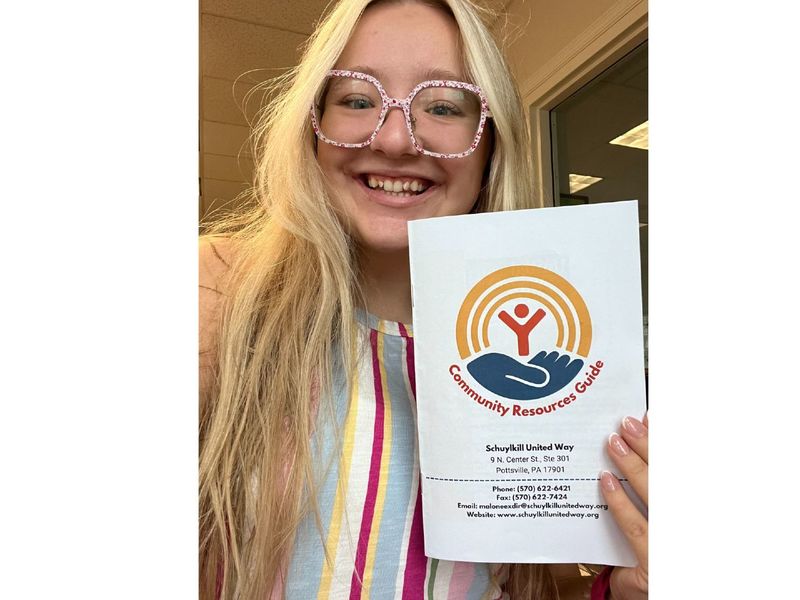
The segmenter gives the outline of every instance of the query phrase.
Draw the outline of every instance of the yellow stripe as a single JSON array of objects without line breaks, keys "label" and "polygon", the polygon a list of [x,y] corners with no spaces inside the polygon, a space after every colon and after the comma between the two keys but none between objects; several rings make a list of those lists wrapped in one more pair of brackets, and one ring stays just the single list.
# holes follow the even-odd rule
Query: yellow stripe
[{"label": "yellow stripe", "polygon": [[384,334],[377,334],[377,348],[384,409],[383,436],[382,453],[376,503],[370,531],[370,536],[365,565],[362,593],[362,597],[370,598],[370,589],[373,577],[375,555],[380,531],[380,527],[386,494],[392,437],[392,424],[391,401],[383,357],[384,353]]},{"label": "yellow stripe", "polygon": [[324,560],[317,600],[325,600],[329,596],[332,577],[332,568],[335,563],[339,540],[343,510],[345,502],[346,487],[349,481],[349,467],[351,463],[354,444],[357,417],[358,397],[358,370],[355,376],[351,378],[352,388],[345,428],[342,457],[339,469],[340,473],[337,492],[333,508],[329,531],[326,541],[326,550],[330,560]]}]

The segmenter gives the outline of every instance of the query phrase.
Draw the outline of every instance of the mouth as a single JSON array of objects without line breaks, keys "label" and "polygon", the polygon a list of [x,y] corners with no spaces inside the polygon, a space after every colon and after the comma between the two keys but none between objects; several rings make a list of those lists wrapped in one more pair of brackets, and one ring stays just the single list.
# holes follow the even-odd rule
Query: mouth
[{"label": "mouth", "polygon": [[435,185],[432,181],[424,178],[414,177],[391,177],[379,174],[368,173],[364,173],[356,177],[365,187],[372,191],[390,198],[402,198],[419,196]]}]

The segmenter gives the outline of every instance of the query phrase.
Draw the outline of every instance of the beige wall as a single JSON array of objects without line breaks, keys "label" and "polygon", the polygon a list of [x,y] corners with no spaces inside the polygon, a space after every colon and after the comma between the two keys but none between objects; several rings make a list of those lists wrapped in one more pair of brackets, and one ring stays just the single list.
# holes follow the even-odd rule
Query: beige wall
[{"label": "beige wall", "polygon": [[520,84],[527,79],[562,51],[576,38],[582,34],[611,7],[616,4],[618,0],[512,0],[507,7],[511,26],[522,28],[519,35],[506,49],[511,68]]},{"label": "beige wall", "polygon": [[231,200],[249,186],[253,170],[247,119],[252,119],[259,107],[263,94],[257,93],[245,104],[245,95],[258,84],[280,74],[297,62],[300,46],[308,37],[328,0],[200,0],[200,163],[199,167],[201,186],[200,217],[215,209],[230,209],[237,205]]}]

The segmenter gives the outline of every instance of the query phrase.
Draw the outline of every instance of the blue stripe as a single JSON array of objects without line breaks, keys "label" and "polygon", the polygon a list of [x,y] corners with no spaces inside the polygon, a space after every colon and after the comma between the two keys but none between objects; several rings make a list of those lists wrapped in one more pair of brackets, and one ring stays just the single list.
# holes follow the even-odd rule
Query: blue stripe
[{"label": "blue stripe", "polygon": [[490,587],[490,566],[487,564],[475,564],[475,572],[473,581],[467,594],[467,600],[480,600]]},{"label": "blue stripe", "polygon": [[[322,540],[312,513],[303,520],[298,529],[291,562],[288,569],[285,596],[289,600],[306,600],[317,597],[325,559],[324,552],[324,538]],[[331,460],[334,454],[335,431],[328,419],[328,411],[322,403],[317,418],[319,430],[315,433],[312,448],[315,458],[315,466],[319,481],[330,463],[327,475],[319,491],[318,500],[322,523],[324,528],[323,536],[327,537],[333,510],[339,476],[339,460]],[[338,426],[342,435],[348,407],[349,396],[347,391],[342,368],[334,368],[333,396]]]}]

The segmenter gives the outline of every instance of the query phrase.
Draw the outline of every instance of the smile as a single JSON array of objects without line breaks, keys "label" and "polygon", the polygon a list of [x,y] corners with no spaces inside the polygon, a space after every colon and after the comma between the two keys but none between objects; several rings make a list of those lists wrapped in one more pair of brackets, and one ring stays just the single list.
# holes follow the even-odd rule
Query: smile
[{"label": "smile", "polygon": [[[440,187],[437,183],[423,178],[406,176],[400,177],[391,177],[370,173],[364,173],[352,178],[356,183],[366,194],[366,198],[375,203],[392,209],[409,209],[427,204],[431,196],[437,193]],[[400,190],[395,192],[395,188]]]},{"label": "smile", "polygon": [[363,174],[362,181],[371,189],[376,190],[380,190],[387,194],[402,197],[407,197],[420,194],[431,186],[431,182],[423,179],[404,177],[395,178],[372,174]]}]

